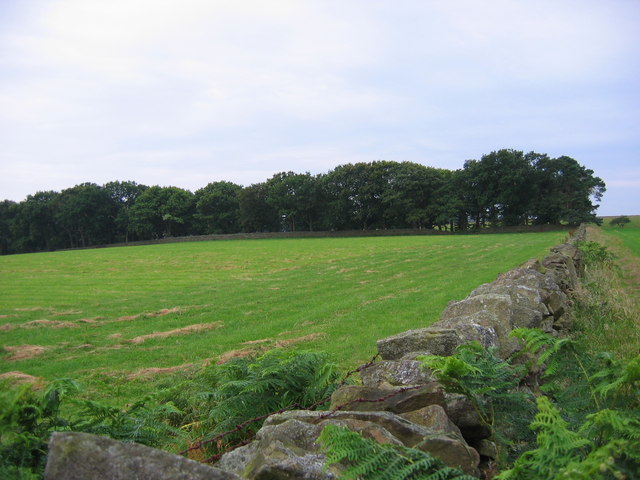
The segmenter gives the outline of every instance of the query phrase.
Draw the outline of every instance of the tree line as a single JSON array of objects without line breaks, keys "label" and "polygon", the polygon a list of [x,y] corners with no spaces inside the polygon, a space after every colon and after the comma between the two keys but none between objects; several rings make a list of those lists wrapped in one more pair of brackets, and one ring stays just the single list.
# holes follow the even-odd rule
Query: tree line
[{"label": "tree line", "polygon": [[104,184],[85,183],[60,191],[39,191],[20,202],[5,200],[0,203],[0,254],[42,251],[153,239],[171,236],[252,232],[395,229],[404,228],[462,231],[472,228],[540,224],[577,223],[596,220],[593,200],[599,201],[605,190],[605,183],[571,157],[552,158],[545,154],[504,149],[465,162],[463,168],[454,171],[429,167],[410,162],[378,161],[341,165],[324,174],[281,172],[265,181],[245,187],[226,181],[213,182],[194,192],[177,187],[147,186],[131,181],[115,181]]}]

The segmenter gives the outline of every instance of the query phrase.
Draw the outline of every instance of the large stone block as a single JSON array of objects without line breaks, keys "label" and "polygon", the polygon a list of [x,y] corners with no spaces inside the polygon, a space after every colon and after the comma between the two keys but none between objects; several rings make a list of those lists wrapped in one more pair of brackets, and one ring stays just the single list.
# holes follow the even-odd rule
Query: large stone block
[{"label": "large stone block", "polygon": [[509,334],[514,327],[515,322],[515,315],[518,311],[509,295],[499,294],[479,294],[457,302],[452,302],[445,309],[437,325],[444,327],[457,329],[459,332],[466,331],[465,337],[470,336],[477,329],[469,330],[469,325],[484,327],[484,333],[495,335],[494,340],[487,336],[481,344],[488,346],[486,341],[490,341],[498,347],[500,355],[504,358],[513,353],[518,347],[517,341],[509,337]]},{"label": "large stone block", "polygon": [[432,327],[406,331],[401,333],[378,341],[377,346],[378,352],[384,360],[398,360],[407,354],[414,352],[419,352],[423,354],[429,354],[445,356],[449,356],[454,352],[456,347],[462,343],[460,338],[455,330]]},{"label": "large stone block", "polygon": [[360,372],[363,385],[372,387],[385,386],[407,386],[418,385],[432,382],[434,379],[430,372],[421,367],[421,362],[414,360],[387,360],[375,363]]},{"label": "large stone block", "polygon": [[475,475],[478,471],[479,455],[463,439],[415,424],[395,414],[389,412],[351,411],[340,411],[327,414],[327,412],[293,411],[271,416],[266,420],[265,425],[271,425],[283,423],[291,419],[295,419],[321,425],[334,424],[346,426],[357,431],[377,429],[379,435],[383,437],[385,443],[395,443],[394,438],[403,445],[420,449],[426,451],[439,458],[449,466],[460,468],[466,473]]},{"label": "large stone block", "polygon": [[237,475],[190,460],[180,456],[134,443],[123,443],[106,437],[76,432],[54,432],[50,440],[47,463],[44,476],[44,480],[227,480],[240,480]]},{"label": "large stone block", "polygon": [[501,274],[494,283],[504,285],[513,285],[537,291],[540,297],[540,301],[545,305],[549,312],[556,320],[568,309],[568,298],[551,276],[534,271],[521,268],[517,268]]},{"label": "large stone block", "polygon": [[420,409],[402,414],[400,416],[414,423],[425,427],[440,433],[449,435],[458,438],[464,438],[460,430],[449,418],[445,410],[442,406],[434,404]]},{"label": "large stone block", "polygon": [[331,409],[343,409],[353,411],[387,411],[395,413],[403,413],[422,408],[429,405],[438,404],[444,404],[444,396],[441,386],[435,381],[414,389],[406,390],[407,387],[377,387],[350,385],[344,386],[335,391],[331,398]]},{"label": "large stone block", "polygon": [[254,441],[247,445],[236,449],[223,455],[215,466],[251,480],[283,479],[316,480],[331,480],[337,478],[336,470],[328,470],[324,468],[326,458],[316,441],[323,427],[294,419],[290,419],[282,423],[275,425],[267,425],[259,430]]}]

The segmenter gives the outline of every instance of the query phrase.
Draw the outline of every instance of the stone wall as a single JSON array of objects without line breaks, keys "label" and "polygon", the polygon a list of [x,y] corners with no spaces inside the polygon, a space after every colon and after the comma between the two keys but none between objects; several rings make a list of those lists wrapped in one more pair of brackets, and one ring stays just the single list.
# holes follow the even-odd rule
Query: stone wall
[{"label": "stone wall", "polygon": [[[144,479],[194,478],[297,479],[314,480],[339,478],[340,466],[324,468],[324,455],[316,440],[325,425],[335,424],[347,427],[379,442],[409,446],[426,451],[440,458],[448,465],[458,467],[467,473],[479,476],[482,465],[496,457],[496,446],[490,441],[491,431],[463,396],[447,394],[429,372],[422,370],[416,357],[424,354],[451,355],[459,345],[476,339],[486,347],[497,347],[499,354],[505,358],[518,349],[518,341],[508,336],[512,329],[521,327],[536,328],[555,334],[567,327],[571,304],[568,295],[575,286],[582,268],[579,251],[574,245],[575,241],[584,239],[584,228],[580,226],[568,243],[555,246],[542,261],[531,260],[519,267],[502,274],[493,282],[479,286],[463,300],[450,302],[437,322],[425,328],[408,331],[377,341],[377,349],[382,359],[361,371],[362,385],[345,385],[333,393],[330,411],[291,411],[270,416],[251,443],[225,454],[208,474],[199,463],[192,477],[186,473],[194,462],[163,452],[162,468],[150,473],[142,467],[132,476],[132,466],[148,464],[149,452],[131,449],[133,458],[123,461],[126,449],[111,447],[106,450],[117,452],[115,458],[105,454],[74,458],[61,452],[74,451],[69,445],[79,441],[89,442],[90,436],[72,433],[56,434],[51,439],[46,479],[76,479],[77,462],[97,462],[101,464],[82,470],[96,472],[95,476],[82,476],[87,479],[126,478],[120,476],[125,464],[129,477]],[[173,461],[184,472],[183,476],[165,475]]]}]

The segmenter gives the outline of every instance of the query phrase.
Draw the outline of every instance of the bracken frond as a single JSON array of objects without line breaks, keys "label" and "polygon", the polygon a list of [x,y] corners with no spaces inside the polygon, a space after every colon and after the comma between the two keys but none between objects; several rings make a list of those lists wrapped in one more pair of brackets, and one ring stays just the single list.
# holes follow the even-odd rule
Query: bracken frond
[{"label": "bracken frond", "polygon": [[330,424],[325,427],[320,435],[319,440],[326,450],[327,466],[342,463],[345,467],[341,475],[342,479],[375,480],[476,480],[473,476],[466,475],[458,469],[447,467],[439,460],[427,453],[416,449],[385,444],[381,445],[345,428]]}]

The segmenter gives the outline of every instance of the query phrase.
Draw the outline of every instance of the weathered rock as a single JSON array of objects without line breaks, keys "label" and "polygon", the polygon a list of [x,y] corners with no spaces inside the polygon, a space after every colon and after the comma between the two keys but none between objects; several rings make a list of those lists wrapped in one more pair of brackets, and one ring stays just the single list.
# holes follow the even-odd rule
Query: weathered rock
[{"label": "weathered rock", "polygon": [[490,427],[479,415],[471,401],[462,395],[445,393],[445,410],[450,420],[459,428],[467,442],[473,443],[484,438],[489,438],[492,432]]},{"label": "weathered rock", "polygon": [[404,444],[386,429],[386,428],[371,421],[355,419],[356,418],[341,418],[339,419],[334,419],[324,420],[321,424],[324,428],[327,424],[331,424],[347,428],[352,431],[360,434],[364,437],[374,440],[380,444],[388,444],[400,446]]},{"label": "weathered rock", "polygon": [[557,252],[553,252],[545,257],[542,261],[543,266],[547,269],[546,275],[550,276],[558,285],[563,292],[568,292],[575,289],[577,282],[577,274],[574,263],[570,257]]},{"label": "weathered rock", "polygon": [[[478,342],[486,348],[498,346],[498,336],[494,327],[489,326],[496,321],[493,313],[482,310],[469,315],[454,317],[440,320],[430,327],[450,330],[454,330],[458,336],[460,345],[474,341]],[[416,358],[420,355],[424,355],[426,352],[413,352],[412,354],[408,354],[403,358],[407,359],[411,357]],[[452,302],[451,305],[456,302]]]},{"label": "weathered rock", "polygon": [[226,471],[231,472],[237,475],[242,476],[249,463],[251,463],[258,454],[259,446],[259,442],[254,441],[244,446],[239,447],[222,455],[222,456],[215,465],[216,467]]},{"label": "weathered rock", "polygon": [[279,442],[262,446],[258,449],[258,453],[247,467],[244,474],[244,478],[254,480],[329,480],[338,478],[337,474],[324,469],[326,459],[325,455],[293,451]]},{"label": "weathered rock", "polygon": [[321,432],[321,428],[312,424],[293,419],[278,425],[265,425],[256,435],[256,440],[261,441],[265,439],[269,442],[279,441],[288,446],[302,450],[315,451],[319,448],[315,441]]},{"label": "weathered rock", "polygon": [[498,455],[498,451],[497,447],[495,443],[487,439],[482,439],[474,446],[480,455],[489,459],[493,460],[497,459]]},{"label": "weathered rock", "polygon": [[248,479],[282,479],[327,480],[336,478],[336,471],[324,470],[325,457],[319,450],[316,440],[323,427],[294,419],[290,419],[280,424],[264,426],[258,432],[254,441],[247,445],[234,450],[223,455],[216,465],[217,467],[236,474]]},{"label": "weathered rock", "polygon": [[580,251],[574,244],[565,243],[552,247],[551,250],[552,252],[561,254],[571,259],[577,275],[581,275],[584,271],[582,260],[582,256]]},{"label": "weathered rock", "polygon": [[495,333],[495,340],[501,356],[505,358],[518,349],[518,342],[508,336],[514,325],[514,306],[510,296],[503,294],[477,294],[476,295],[457,302],[450,303],[443,312],[441,318],[436,325],[461,330],[468,325],[477,325],[493,329]]},{"label": "weathered rock", "polygon": [[533,258],[525,262],[519,266],[520,269],[531,270],[533,270],[543,274],[545,273],[545,268],[543,267],[538,259]]},{"label": "weathered rock", "polygon": [[448,356],[452,354],[457,346],[461,344],[461,340],[455,330],[445,329],[434,327],[425,328],[407,331],[401,333],[378,341],[377,346],[378,352],[384,360],[396,360],[400,359],[405,355],[412,352],[421,352],[425,354]]},{"label": "weathered rock", "polygon": [[450,303],[445,309],[441,315],[440,320],[446,320],[458,317],[469,317],[480,311],[485,311],[493,314],[492,318],[495,324],[494,327],[500,336],[501,331],[509,332],[511,325],[511,314],[513,302],[509,295],[488,293],[486,294],[479,294],[472,297],[468,297],[460,301]]},{"label": "weathered rock", "polygon": [[495,283],[506,285],[515,285],[531,289],[536,290],[540,296],[540,300],[547,308],[552,315],[557,319],[567,310],[568,300],[565,294],[551,277],[533,270],[529,270],[521,268],[517,268],[499,275]]},{"label": "weathered rock", "polygon": [[460,438],[456,438],[413,423],[395,414],[389,412],[353,411],[342,411],[334,412],[329,415],[325,412],[293,411],[271,416],[265,421],[265,425],[273,425],[283,423],[290,419],[294,419],[322,425],[333,424],[352,426],[370,426],[374,424],[383,429],[405,446],[419,448],[441,458],[447,465],[460,468],[467,473],[476,474],[480,456]]},{"label": "weathered rock", "polygon": [[363,385],[372,387],[383,386],[410,386],[428,383],[434,380],[432,374],[427,370],[421,368],[421,362],[414,360],[387,360],[375,363],[368,368],[361,371],[360,373]]},{"label": "weathered rock", "polygon": [[529,323],[534,324],[537,318],[550,315],[549,311],[545,304],[543,303],[541,293],[539,289],[530,287],[517,282],[510,281],[504,280],[498,280],[492,283],[482,285],[471,292],[468,297],[486,294],[492,294],[507,295],[511,298],[514,309],[532,310],[536,312],[531,320],[514,318],[514,324],[525,323]]},{"label": "weathered rock", "polygon": [[582,224],[576,228],[571,235],[569,242],[574,245],[578,242],[587,240],[586,239],[587,234],[586,229],[586,225]]},{"label": "weathered rock", "polygon": [[477,451],[460,438],[444,435],[433,435],[426,438],[421,442],[413,447],[426,452],[427,452],[443,461],[447,465],[459,468],[465,473],[471,475],[479,475],[478,465],[480,461],[480,457]]},{"label": "weathered rock", "polygon": [[428,428],[437,432],[450,435],[459,438],[463,438],[461,431],[448,417],[444,408],[439,405],[431,405],[421,409],[399,415],[402,417],[414,423]]},{"label": "weathered rock", "polygon": [[395,413],[402,413],[419,409],[431,404],[444,404],[444,395],[440,384],[434,381],[416,388],[408,387],[376,387],[349,385],[341,387],[331,395],[331,409],[343,409],[353,411],[387,411]]},{"label": "weathered rock", "polygon": [[[412,447],[427,452],[441,460],[449,466],[462,469],[465,473],[474,475],[478,472],[479,454],[467,444],[461,434],[455,432],[455,425],[454,430],[446,433],[439,430],[428,428],[429,434],[423,437],[423,439]],[[329,423],[341,425],[361,434],[367,438],[371,438],[381,444],[388,444],[403,445],[401,441],[394,436],[385,428],[373,422],[352,419],[345,419],[324,421],[323,426]]]},{"label": "weathered rock", "polygon": [[483,347],[488,348],[498,346],[498,336],[494,327],[481,324],[477,322],[483,322],[483,317],[485,323],[490,324],[486,317],[490,317],[490,315],[485,315],[485,312],[479,312],[468,317],[457,317],[455,321],[448,322],[451,326],[455,325],[456,330],[463,343],[468,343],[474,341],[479,342]]},{"label": "weathered rock", "polygon": [[126,444],[106,437],[76,432],[54,432],[50,440],[48,458],[44,476],[45,480],[189,480],[240,480],[237,475],[190,460],[180,456],[141,445],[130,443]]},{"label": "weathered rock", "polygon": [[321,425],[339,422],[346,419],[353,419],[362,421],[375,423],[386,429],[390,433],[397,438],[405,445],[412,446],[420,442],[425,434],[431,433],[427,429],[414,424],[393,413],[384,411],[348,411],[324,412],[300,410],[296,410],[270,416],[265,421],[264,426],[277,425],[291,419],[295,419],[304,422]]}]

